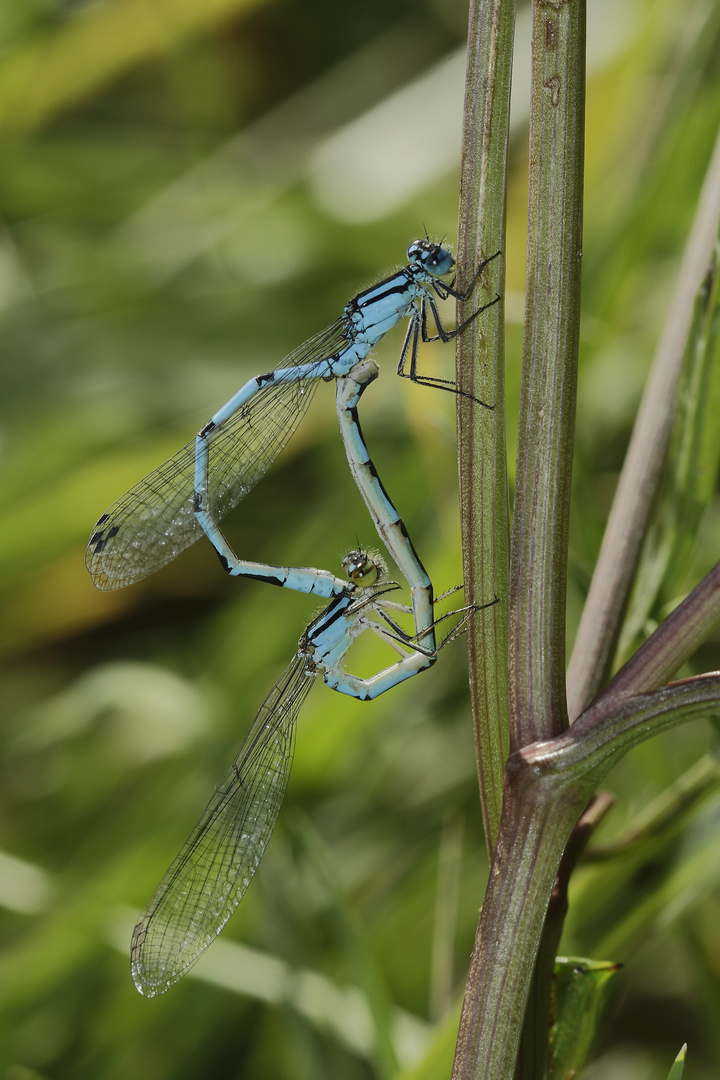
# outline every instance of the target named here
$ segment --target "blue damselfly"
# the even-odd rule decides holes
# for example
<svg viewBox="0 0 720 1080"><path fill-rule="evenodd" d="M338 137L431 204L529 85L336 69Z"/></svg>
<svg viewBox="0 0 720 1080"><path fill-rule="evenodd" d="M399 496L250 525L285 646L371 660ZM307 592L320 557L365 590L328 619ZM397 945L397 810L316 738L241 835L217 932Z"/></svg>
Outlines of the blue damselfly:
<svg viewBox="0 0 720 1080"><path fill-rule="evenodd" d="M443 328L435 297L464 300L468 300L489 260L481 262L467 290L462 293L441 279L452 272L455 259L445 246L423 239L412 242L407 252L408 263L397 272L356 296L347 304L340 319L293 351L274 369L251 379L214 415L193 440L127 492L97 521L87 549L86 564L97 588L115 590L159 570L205 533L214 545L227 572L329 597L342 594L343 580L305 567L289 576L278 572L278 567L237 559L221 533L218 523L262 477L299 424L318 382L343 378L365 359L377 343L402 317L410 317L396 373L422 384L452 389L452 381L422 377L417 370L418 342L449 341L498 298L481 307L453 330ZM438 333L428 333L428 308Z"/></svg>

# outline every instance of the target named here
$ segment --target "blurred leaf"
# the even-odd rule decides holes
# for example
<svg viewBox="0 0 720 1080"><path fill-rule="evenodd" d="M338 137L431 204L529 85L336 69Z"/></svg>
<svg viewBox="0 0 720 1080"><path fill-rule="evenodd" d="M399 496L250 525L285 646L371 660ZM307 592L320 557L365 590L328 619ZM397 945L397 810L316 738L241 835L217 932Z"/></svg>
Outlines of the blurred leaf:
<svg viewBox="0 0 720 1080"><path fill-rule="evenodd" d="M702 897L714 891L720 882L720 835L717 830L720 817L720 798L716 795L705 802L698 804L687 818L681 818L674 828L667 827L660 835L650 836L598 864L581 867L571 888L571 905L566 930L571 936L577 935L595 951L626 956L637 950L655 930L668 925Z"/></svg>
<svg viewBox="0 0 720 1080"><path fill-rule="evenodd" d="M347 954L352 980L363 990L374 1026L374 1042L377 1070L381 1077L393 1077L398 1067L398 1056L393 1037L391 1000L363 934L343 901L332 865L319 837L307 819L295 816L294 831L322 886L330 895L330 903L325 916L335 923Z"/></svg>
<svg viewBox="0 0 720 1080"><path fill-rule="evenodd" d="M687 1045L684 1045L675 1060L675 1061L670 1070L667 1080L682 1080L682 1078L687 1050Z"/></svg>
<svg viewBox="0 0 720 1080"><path fill-rule="evenodd" d="M172 50L189 37L208 30L237 12L252 10L267 0L206 0L201 5L192 0L107 0L82 11L56 32L35 38L4 59L0 66L0 131L25 131L47 122L56 114L82 101L129 67Z"/></svg>
<svg viewBox="0 0 720 1080"><path fill-rule="evenodd" d="M626 656L632 645L637 643L658 600L674 598L687 573L689 558L695 545L699 523L714 494L720 459L720 426L717 421L720 404L720 276L718 272L719 243L715 247L714 257L696 300L694 317L687 346L683 371L678 386L678 409L669 455L666 484L661 505L644 547L630 610L625 623L619 648L620 656Z"/></svg>
<svg viewBox="0 0 720 1080"><path fill-rule="evenodd" d="M584 855L585 864L609 858L649 839L661 837L670 842L680 829L691 822L703 801L714 794L720 784L720 765L716 753L706 755L698 761L638 814L634 820L611 845L593 845Z"/></svg>
<svg viewBox="0 0 720 1080"><path fill-rule="evenodd" d="M459 1022L461 1005L459 1003L450 1010L445 1018L438 1026L425 1054L420 1062L395 1074L392 1080L446 1080L452 1069Z"/></svg>

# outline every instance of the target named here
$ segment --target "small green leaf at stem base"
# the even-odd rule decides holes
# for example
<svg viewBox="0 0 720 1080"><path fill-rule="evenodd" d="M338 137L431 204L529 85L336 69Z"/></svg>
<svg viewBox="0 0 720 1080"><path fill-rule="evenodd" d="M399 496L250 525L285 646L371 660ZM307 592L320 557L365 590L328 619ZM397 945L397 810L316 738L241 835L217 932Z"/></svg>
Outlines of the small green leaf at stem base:
<svg viewBox="0 0 720 1080"><path fill-rule="evenodd" d="M548 1074L551 1080L572 1080L582 1065L590 1048L597 1024L602 989L607 981L622 965L616 962L596 961L578 957L559 957L555 961L552 990L552 1024L549 1037L549 1067Z"/></svg>

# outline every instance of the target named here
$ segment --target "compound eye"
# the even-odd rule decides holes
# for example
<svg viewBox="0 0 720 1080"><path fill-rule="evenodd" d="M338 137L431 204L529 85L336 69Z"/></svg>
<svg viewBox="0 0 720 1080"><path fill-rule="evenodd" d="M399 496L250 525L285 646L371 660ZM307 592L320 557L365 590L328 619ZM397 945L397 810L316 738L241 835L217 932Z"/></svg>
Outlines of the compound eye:
<svg viewBox="0 0 720 1080"><path fill-rule="evenodd" d="M371 560L367 559L361 566L357 566L353 574L353 581L366 587L375 584L378 579L379 573L377 565Z"/></svg>
<svg viewBox="0 0 720 1080"><path fill-rule="evenodd" d="M343 560L342 564L351 582L364 588L374 585L379 580L380 572L378 565L368 553L360 551L354 551L347 554Z"/></svg>
<svg viewBox="0 0 720 1080"><path fill-rule="evenodd" d="M427 261L431 264L433 276L441 277L451 272L454 266L455 262L454 258L450 251L443 247L437 247L433 253L432 259Z"/></svg>

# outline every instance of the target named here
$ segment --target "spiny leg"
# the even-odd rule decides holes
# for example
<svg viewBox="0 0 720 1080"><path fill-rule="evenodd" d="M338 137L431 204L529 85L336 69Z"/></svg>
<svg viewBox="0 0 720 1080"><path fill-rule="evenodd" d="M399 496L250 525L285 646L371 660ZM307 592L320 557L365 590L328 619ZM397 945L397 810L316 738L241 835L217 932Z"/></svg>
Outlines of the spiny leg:
<svg viewBox="0 0 720 1080"><path fill-rule="evenodd" d="M422 300L421 334L424 343L429 343L440 340L445 344L452 340L459 334L482 313L499 302L501 296L497 295L494 299L479 308L466 319L452 330L446 330L442 323L436 303L433 297L428 293ZM426 305L430 307L438 331L437 335L428 335L427 326Z"/></svg>
<svg viewBox="0 0 720 1080"><path fill-rule="evenodd" d="M363 700L371 700L433 665L440 649L462 632L468 619L473 612L488 605L469 605L458 612L451 612L434 623L457 614L463 615L460 621L443 640L437 648L426 648L417 641L418 635L408 635L384 609L396 610L403 607L381 598L378 592L374 597L358 601L356 610L350 617L339 649L323 649L322 632L313 642L317 654L324 651L324 655L316 664L316 670L320 671L326 685L339 692ZM343 662L352 642L366 630L374 633L401 655L401 659L382 671L367 678L355 676L344 670ZM338 632L331 621L329 635ZM496 597L490 604L498 602Z"/></svg>
<svg viewBox="0 0 720 1080"><path fill-rule="evenodd" d="M500 249L491 256L481 262L478 267L468 287L465 292L460 292L454 288L455 280L449 285L440 281L433 282L433 286L438 294L444 299L449 295L461 302L466 302L472 294L480 277L487 266L502 253Z"/></svg>
<svg viewBox="0 0 720 1080"><path fill-rule="evenodd" d="M388 601L380 600L382 592L378 590L374 595L357 601L357 607L346 617L345 630L338 648L329 640L327 646L324 637L331 639L338 634L338 627L333 621L329 622L327 635L316 636L312 643L315 650L313 659L315 670L322 674L323 680L328 687L338 692L362 700L371 700L433 665L436 659L436 649L421 646L382 610ZM344 660L352 644L359 636L368 631L375 633L402 657L393 664L370 677L355 676L344 669Z"/></svg>
<svg viewBox="0 0 720 1080"><path fill-rule="evenodd" d="M417 368L419 341L430 343L440 340L444 343L448 343L468 326L476 317L499 301L499 296L477 310L466 320L451 331L446 330L443 325L434 298L428 292L420 299L420 312L414 314L411 318L398 362L397 373L400 377L408 378L416 384L452 392L467 398L488 409L495 407L458 388L453 380L420 375ZM437 335L429 335L427 325L427 308L429 304L438 330ZM410 364L409 371L405 370L408 353L410 354Z"/></svg>

